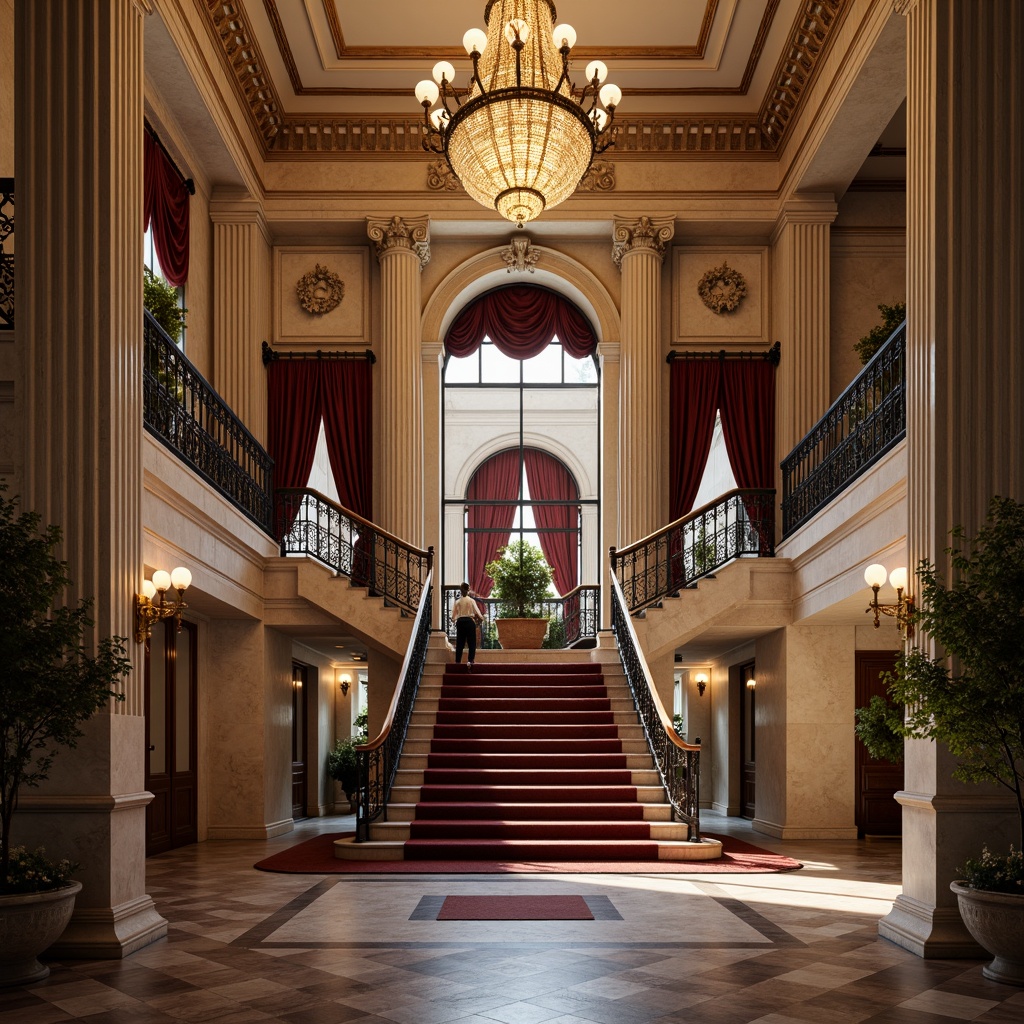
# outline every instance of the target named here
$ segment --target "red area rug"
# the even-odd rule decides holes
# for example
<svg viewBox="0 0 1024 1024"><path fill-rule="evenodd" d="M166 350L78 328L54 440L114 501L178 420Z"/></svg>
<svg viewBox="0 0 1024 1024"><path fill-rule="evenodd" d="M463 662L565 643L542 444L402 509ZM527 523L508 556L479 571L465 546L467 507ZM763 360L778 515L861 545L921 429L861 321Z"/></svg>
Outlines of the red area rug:
<svg viewBox="0 0 1024 1024"><path fill-rule="evenodd" d="M533 862L518 860L345 861L335 858L333 844L335 840L354 833L335 833L318 836L258 862L253 866L260 870L282 873L317 874L517 874L534 873L643 874L770 873L793 870L802 867L800 862L728 836L704 833L707 837L723 842L723 856L717 860L692 862L650 861L615 862L555 861Z"/></svg>
<svg viewBox="0 0 1024 1024"><path fill-rule="evenodd" d="M451 895L446 897L437 916L437 920L513 921L520 920L554 921L561 920L593 920L594 916L583 897L578 895L553 895L547 896L501 895L461 896Z"/></svg>

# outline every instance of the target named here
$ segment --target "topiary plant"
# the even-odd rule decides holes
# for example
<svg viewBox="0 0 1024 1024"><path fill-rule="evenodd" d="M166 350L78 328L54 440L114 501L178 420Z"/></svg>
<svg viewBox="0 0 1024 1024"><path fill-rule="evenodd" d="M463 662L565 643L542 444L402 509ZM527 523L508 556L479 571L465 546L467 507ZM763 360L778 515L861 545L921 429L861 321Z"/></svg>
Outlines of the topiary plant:
<svg viewBox="0 0 1024 1024"><path fill-rule="evenodd" d="M903 322L906 318L906 303L899 301L889 305L882 303L878 304L878 308L882 315L882 323L873 327L869 333L861 338L854 346L860 357L862 365L868 363L884 343Z"/></svg>
<svg viewBox="0 0 1024 1024"><path fill-rule="evenodd" d="M541 550L527 541L519 540L506 545L498 551L498 558L486 564L485 571L494 583L490 598L499 601L499 618L534 618L543 617L541 602L552 596L549 589L552 581L552 571L545 561Z"/></svg>

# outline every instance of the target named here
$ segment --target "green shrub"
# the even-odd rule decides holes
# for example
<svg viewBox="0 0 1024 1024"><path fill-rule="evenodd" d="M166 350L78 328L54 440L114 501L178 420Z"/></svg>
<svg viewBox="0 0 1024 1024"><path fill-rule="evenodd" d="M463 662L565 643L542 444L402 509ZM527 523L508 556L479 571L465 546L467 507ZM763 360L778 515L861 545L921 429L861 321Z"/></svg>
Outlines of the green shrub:
<svg viewBox="0 0 1024 1024"><path fill-rule="evenodd" d="M878 308L882 315L882 323L873 327L869 333L861 338L854 346L860 357L862 365L867 364L884 343L906 318L906 303L898 301L890 305L882 303L878 304Z"/></svg>
<svg viewBox="0 0 1024 1024"><path fill-rule="evenodd" d="M148 267L144 267L144 306L173 341L178 342L185 325L187 309L181 306L178 291Z"/></svg>
<svg viewBox="0 0 1024 1024"><path fill-rule="evenodd" d="M499 550L497 559L486 564L485 571L495 583L490 596L499 602L498 618L542 618L541 602L553 596L549 590L552 580L552 571L545 561L539 548L524 540L518 540L507 545Z"/></svg>

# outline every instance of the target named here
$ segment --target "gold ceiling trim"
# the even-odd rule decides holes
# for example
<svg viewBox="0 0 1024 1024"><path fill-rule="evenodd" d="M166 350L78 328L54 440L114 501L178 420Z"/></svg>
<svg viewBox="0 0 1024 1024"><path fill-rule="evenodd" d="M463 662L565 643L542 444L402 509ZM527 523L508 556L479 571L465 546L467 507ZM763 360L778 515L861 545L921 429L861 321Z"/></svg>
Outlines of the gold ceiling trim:
<svg viewBox="0 0 1024 1024"><path fill-rule="evenodd" d="M620 119L614 154L657 157L675 154L727 156L770 155L777 151L820 62L850 5L850 0L803 0L773 79L774 84L756 114L701 114ZM374 118L286 115L266 70L267 66L248 21L244 0L206 0L211 30L223 56L225 66L268 158L332 154L405 154L422 158L422 120L398 116ZM769 0L740 90L748 87L780 0ZM275 31L283 32L275 0L263 0ZM725 94L731 90L692 90L696 93ZM294 86L298 68L288 66ZM709 4L704 17L714 13L715 7ZM629 51L613 51L617 57Z"/></svg>

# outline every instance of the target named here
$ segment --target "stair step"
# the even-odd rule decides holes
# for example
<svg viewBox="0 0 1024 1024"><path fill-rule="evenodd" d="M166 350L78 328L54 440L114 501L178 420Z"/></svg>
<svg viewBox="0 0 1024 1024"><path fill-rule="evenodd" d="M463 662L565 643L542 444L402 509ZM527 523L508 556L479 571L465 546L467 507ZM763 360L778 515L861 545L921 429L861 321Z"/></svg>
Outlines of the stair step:
<svg viewBox="0 0 1024 1024"><path fill-rule="evenodd" d="M527 802L546 803L550 802L597 803L636 800L641 806L663 809L670 814L671 809L666 801L664 789L659 785L633 785L618 787L592 786L565 787L561 786L538 786L526 788L520 785L501 786L423 785L422 780L415 783L399 778L392 790L392 800L398 804L415 804L428 801L473 802L495 801L499 803Z"/></svg>
<svg viewBox="0 0 1024 1024"><path fill-rule="evenodd" d="M389 803L388 814L391 821L407 822L417 818L425 819L459 817L465 820L494 817L499 820L558 820L571 818L575 820L630 820L634 818L650 822L671 822L673 809L666 803L577 803L573 804L515 803L449 803L438 800L412 803Z"/></svg>
<svg viewBox="0 0 1024 1024"><path fill-rule="evenodd" d="M611 861L655 861L659 859L659 844L655 841L614 840L492 839L468 839L456 842L437 839L410 839L403 845L406 860L504 860Z"/></svg>

